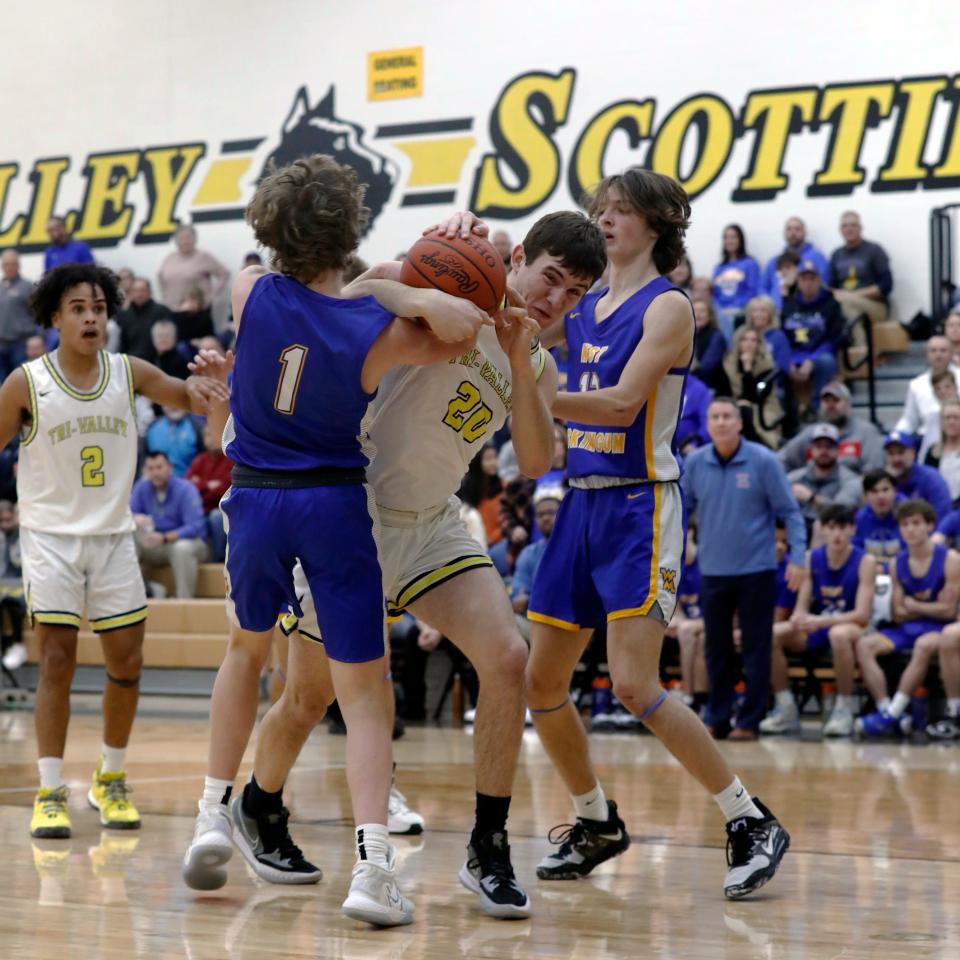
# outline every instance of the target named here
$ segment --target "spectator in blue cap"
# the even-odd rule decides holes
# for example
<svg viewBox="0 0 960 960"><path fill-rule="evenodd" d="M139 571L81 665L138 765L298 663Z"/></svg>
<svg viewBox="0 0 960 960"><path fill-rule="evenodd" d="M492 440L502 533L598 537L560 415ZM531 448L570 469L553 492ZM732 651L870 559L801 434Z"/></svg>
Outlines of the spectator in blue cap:
<svg viewBox="0 0 960 960"><path fill-rule="evenodd" d="M946 482L936 469L915 462L919 439L914 435L895 429L887 435L884 442L887 472L895 478L898 492L908 499L922 499L930 503L937 515L938 522L950 512L952 506L949 488Z"/></svg>

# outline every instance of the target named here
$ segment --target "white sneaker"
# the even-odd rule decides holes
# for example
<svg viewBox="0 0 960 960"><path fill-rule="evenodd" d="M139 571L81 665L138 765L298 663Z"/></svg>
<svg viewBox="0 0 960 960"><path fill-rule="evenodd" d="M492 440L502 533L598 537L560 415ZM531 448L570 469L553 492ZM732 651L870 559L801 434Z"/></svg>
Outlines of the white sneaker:
<svg viewBox="0 0 960 960"><path fill-rule="evenodd" d="M188 886L197 890L213 890L221 888L228 881L225 866L233 854L232 829L228 806L223 804L205 805L201 800L193 839L184 857L181 869L182 877Z"/></svg>
<svg viewBox="0 0 960 960"><path fill-rule="evenodd" d="M366 922L376 926L397 926L411 923L414 915L414 904L402 895L396 880L395 872L396 860L395 852L391 846L387 866L381 866L366 860L357 861L353 869L349 893L342 906L343 913L349 918Z"/></svg>
<svg viewBox="0 0 960 960"><path fill-rule="evenodd" d="M851 711L843 708L835 707L826 723L824 724L822 732L825 737L848 737L853 734L854 726L854 718Z"/></svg>
<svg viewBox="0 0 960 960"><path fill-rule="evenodd" d="M13 671L18 669L26 662L28 654L27 647L22 643L13 643L3 656L2 662L4 667L8 670Z"/></svg>
<svg viewBox="0 0 960 960"><path fill-rule="evenodd" d="M792 710L783 711L780 707L775 707L760 723L758 731L762 734L782 734L796 732L799 728L799 716L795 706Z"/></svg>
<svg viewBox="0 0 960 960"><path fill-rule="evenodd" d="M422 816L409 808L405 797L392 783L388 801L388 833L398 835L417 835L423 833L425 822Z"/></svg>

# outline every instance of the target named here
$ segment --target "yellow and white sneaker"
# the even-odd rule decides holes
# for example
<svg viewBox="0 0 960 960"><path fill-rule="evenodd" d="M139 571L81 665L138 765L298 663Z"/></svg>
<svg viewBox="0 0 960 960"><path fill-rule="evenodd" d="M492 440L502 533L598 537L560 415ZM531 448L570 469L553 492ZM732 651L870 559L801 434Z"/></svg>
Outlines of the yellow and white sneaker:
<svg viewBox="0 0 960 960"><path fill-rule="evenodd" d="M129 799L130 789L127 784L125 771L100 773L102 759L97 766L88 795L88 800L91 806L100 812L100 825L108 829L137 829L141 826L139 813Z"/></svg>
<svg viewBox="0 0 960 960"><path fill-rule="evenodd" d="M40 844L32 843L34 865L39 878L40 885L38 900L39 906L62 906L64 902L64 885L66 881L71 853L71 844L56 843L46 846L42 840Z"/></svg>
<svg viewBox="0 0 960 960"><path fill-rule="evenodd" d="M57 788L40 788L35 799L30 827L32 838L63 839L71 837L71 825L67 808L68 788L64 785Z"/></svg>

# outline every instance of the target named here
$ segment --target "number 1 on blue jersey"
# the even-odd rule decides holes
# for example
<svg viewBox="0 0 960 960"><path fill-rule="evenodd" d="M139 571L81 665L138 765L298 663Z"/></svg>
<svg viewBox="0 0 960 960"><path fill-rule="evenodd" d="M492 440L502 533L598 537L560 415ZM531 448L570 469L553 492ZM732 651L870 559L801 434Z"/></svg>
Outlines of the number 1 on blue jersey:
<svg viewBox="0 0 960 960"><path fill-rule="evenodd" d="M295 344L283 350L279 359L282 368L277 387L274 403L274 408L279 412L286 415L293 415L300 380L308 351L307 347Z"/></svg>

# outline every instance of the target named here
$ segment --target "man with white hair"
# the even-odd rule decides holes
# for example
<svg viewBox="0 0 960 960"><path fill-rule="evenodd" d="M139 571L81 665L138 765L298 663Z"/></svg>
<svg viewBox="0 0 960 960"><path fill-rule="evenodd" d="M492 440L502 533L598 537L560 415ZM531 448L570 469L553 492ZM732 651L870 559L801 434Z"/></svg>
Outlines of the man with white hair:
<svg viewBox="0 0 960 960"><path fill-rule="evenodd" d="M952 348L949 340L944 336L931 336L926 346L927 370L912 379L909 384L903 412L896 425L895 429L900 432L910 434L917 434L929 420L930 416L938 413L940 404L934 390L933 377L947 371L951 372L960 390L960 381L957 368L952 364Z"/></svg>
<svg viewBox="0 0 960 960"><path fill-rule="evenodd" d="M882 246L862 238L862 225L859 215L853 211L847 211L841 215L840 230L845 244L832 252L830 260L830 271L828 283L846 318L851 321L861 314L866 314L874 324L888 320L888 298L893 286L893 280L888 257Z"/></svg>

